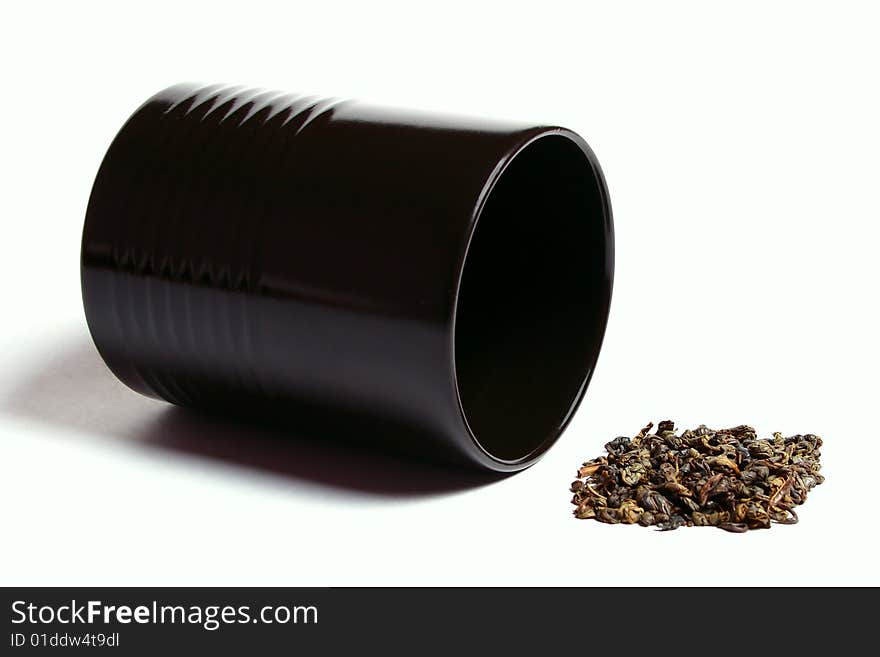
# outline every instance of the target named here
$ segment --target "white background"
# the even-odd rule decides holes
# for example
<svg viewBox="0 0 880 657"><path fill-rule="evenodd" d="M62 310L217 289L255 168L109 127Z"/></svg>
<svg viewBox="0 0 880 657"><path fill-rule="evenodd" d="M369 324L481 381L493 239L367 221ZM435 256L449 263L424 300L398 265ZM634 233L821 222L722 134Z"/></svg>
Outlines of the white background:
<svg viewBox="0 0 880 657"><path fill-rule="evenodd" d="M0 90L0 315L0 581L4 584L355 585L880 584L877 519L880 488L878 385L878 265L880 153L880 20L871 2L740 2L728 4L700 2L592 3L301 3L13 3L4 9L0 38L3 84ZM559 123L580 132L594 148L607 176L617 226L617 276L605 347L585 401L567 433L542 461L526 472L490 484L334 447L268 440L258 432L205 420L133 394L109 375L90 344L81 309L78 264L80 231L90 188L105 149L125 118L154 91L181 80L236 82L434 109ZM668 417L685 426L751 424L761 431L822 435L825 483L811 493L798 525L736 535L712 529L684 529L667 533L574 520L567 487L581 461L599 455L606 440Z"/></svg>

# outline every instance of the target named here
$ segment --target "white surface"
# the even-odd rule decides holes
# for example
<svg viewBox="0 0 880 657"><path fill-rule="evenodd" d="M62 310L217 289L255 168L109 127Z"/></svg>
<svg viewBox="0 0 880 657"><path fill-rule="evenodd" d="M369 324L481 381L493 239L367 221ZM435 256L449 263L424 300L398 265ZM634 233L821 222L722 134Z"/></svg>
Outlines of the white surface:
<svg viewBox="0 0 880 657"><path fill-rule="evenodd" d="M419 3L281 3L271 6L180 3L59 3L18 3L4 11L0 49L2 58L0 301L0 581L4 584L256 584L265 585L454 584L880 584L877 520L878 264L880 158L877 11L872 3L739 2L724 10L719 3L469 3L425 8ZM443 479L338 448L275 445L245 430L194 418L129 392L106 372L88 340L79 298L78 253L81 224L93 178L108 143L129 113L157 89L185 79L236 82L477 114L557 122L583 133L596 152L608 177L617 228L617 279L605 347L585 402L562 441L533 469L483 487L431 493ZM606 440L668 417L682 425L750 423L762 432L813 432L823 436L826 483L811 493L798 525L739 535L704 528L665 533L574 520L566 486L582 460L599 455Z"/></svg>

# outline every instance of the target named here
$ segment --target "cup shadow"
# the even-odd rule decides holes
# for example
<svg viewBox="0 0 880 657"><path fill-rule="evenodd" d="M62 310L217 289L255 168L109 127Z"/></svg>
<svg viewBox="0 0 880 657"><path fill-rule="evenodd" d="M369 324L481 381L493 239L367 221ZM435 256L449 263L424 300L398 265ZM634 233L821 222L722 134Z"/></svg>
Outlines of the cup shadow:
<svg viewBox="0 0 880 657"><path fill-rule="evenodd" d="M159 450L173 457L206 461L323 486L338 491L396 498L426 496L461 491L488 485L499 480L499 475L434 464L353 444L348 438L332 432L322 435L290 428L265 425L174 406L144 397L128 389L111 374L88 338L79 338L52 345L43 360L0 404L0 412L11 416L49 424L77 435L120 442L143 450Z"/></svg>

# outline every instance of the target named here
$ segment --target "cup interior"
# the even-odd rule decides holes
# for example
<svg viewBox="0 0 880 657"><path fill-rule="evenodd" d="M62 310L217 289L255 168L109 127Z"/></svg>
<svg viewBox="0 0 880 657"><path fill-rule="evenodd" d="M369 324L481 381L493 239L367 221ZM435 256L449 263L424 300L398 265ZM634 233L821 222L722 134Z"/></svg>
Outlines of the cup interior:
<svg viewBox="0 0 880 657"><path fill-rule="evenodd" d="M575 139L557 133L537 138L517 153L496 180L479 214L467 252L457 295L454 336L456 382L464 418L476 442L494 459L510 464L533 458L548 448L559 436L581 400L598 357L610 303L613 262L611 218L604 183L590 155Z"/></svg>

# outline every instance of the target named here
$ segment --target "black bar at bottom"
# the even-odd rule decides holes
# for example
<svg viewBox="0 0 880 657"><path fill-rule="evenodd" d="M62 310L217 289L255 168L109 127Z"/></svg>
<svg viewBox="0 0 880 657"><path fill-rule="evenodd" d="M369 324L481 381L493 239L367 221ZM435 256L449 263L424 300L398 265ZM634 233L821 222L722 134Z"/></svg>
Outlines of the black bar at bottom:
<svg viewBox="0 0 880 657"><path fill-rule="evenodd" d="M445 653L472 654L481 650L543 653L552 648L578 654L601 649L632 655L635 650L667 648L683 654L719 650L766 654L770 648L814 648L823 640L844 637L849 645L869 636L873 606L866 598L875 592L867 589L571 588L334 588L7 588L2 590L5 630L0 640L0 654L20 655L88 649L111 655L154 655L159 651L209 651L213 654L260 654L283 651L287 654L339 654L365 651L413 655Z"/></svg>

